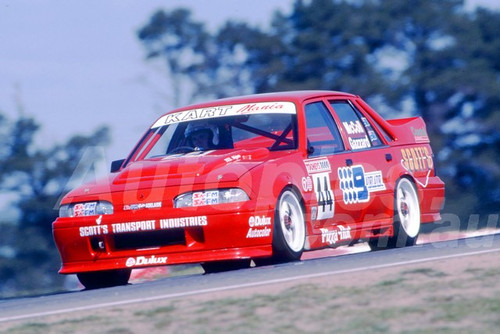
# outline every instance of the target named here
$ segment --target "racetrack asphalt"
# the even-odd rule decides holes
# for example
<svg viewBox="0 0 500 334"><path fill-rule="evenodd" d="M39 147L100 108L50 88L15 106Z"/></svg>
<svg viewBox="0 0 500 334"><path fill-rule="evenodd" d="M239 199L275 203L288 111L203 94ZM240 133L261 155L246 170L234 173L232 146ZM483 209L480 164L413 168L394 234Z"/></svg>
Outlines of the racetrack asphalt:
<svg viewBox="0 0 500 334"><path fill-rule="evenodd" d="M320 277L392 267L496 252L500 252L500 233L474 237L443 241L441 237L429 238L426 243L406 248L372 252L362 252L333 256L324 254L303 261L270 266L259 267L206 275L199 274L164 278L138 284L95 290L83 290L14 299L0 300L0 323L5 322L87 310L176 298L275 284Z"/></svg>

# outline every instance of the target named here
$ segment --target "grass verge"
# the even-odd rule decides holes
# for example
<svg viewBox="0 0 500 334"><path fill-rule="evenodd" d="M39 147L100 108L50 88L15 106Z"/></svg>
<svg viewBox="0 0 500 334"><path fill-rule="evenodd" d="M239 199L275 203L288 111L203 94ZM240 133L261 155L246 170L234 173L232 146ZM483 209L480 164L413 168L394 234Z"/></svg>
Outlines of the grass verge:
<svg viewBox="0 0 500 334"><path fill-rule="evenodd" d="M149 333L252 333L258 332L276 333L497 333L500 326L500 265L500 254L486 254L481 256L432 262L415 266L406 266L334 276L276 286L271 286L192 297L180 300L169 300L110 309L102 309L91 312L69 314L13 323L1 324L1 333Z"/></svg>

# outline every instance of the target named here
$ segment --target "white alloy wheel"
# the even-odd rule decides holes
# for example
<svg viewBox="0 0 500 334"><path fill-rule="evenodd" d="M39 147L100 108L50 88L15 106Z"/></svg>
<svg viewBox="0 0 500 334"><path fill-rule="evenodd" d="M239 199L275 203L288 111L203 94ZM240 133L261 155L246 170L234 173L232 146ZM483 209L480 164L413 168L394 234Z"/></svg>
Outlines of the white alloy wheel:
<svg viewBox="0 0 500 334"><path fill-rule="evenodd" d="M405 178L402 178L397 185L396 194L396 208L401 226L408 237L415 238L418 234L420 229L421 219L418 197L416 190L411 181Z"/></svg>
<svg viewBox="0 0 500 334"><path fill-rule="evenodd" d="M292 252L297 253L302 252L305 242L305 224L303 211L298 199L292 191L286 190L281 196L278 204L279 220L280 227L285 243Z"/></svg>

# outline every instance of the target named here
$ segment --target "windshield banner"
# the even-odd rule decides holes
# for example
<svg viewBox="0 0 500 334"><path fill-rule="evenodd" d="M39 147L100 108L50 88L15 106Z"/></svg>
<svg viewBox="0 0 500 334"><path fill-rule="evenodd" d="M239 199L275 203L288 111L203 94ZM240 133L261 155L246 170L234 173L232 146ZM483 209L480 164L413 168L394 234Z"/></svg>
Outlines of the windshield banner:
<svg viewBox="0 0 500 334"><path fill-rule="evenodd" d="M196 120L243 115L258 114L264 114L268 113L275 114L295 114L297 110L293 102L261 102L259 103L253 103L232 105L208 107L209 108L193 109L167 114L158 119L151 128L154 129L166 125L190 121Z"/></svg>

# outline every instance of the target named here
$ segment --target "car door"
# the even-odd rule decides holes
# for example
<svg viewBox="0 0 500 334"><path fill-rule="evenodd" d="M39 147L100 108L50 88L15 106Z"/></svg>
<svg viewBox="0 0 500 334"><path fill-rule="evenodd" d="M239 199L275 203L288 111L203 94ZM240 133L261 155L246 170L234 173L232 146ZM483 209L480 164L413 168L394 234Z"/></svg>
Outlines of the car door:
<svg viewBox="0 0 500 334"><path fill-rule="evenodd" d="M305 116L308 157L304 162L308 175L306 179L305 186L314 191L317 199L317 205L312 207L312 217L314 233L327 236L336 234L339 229L350 229L349 225L353 225L362 217L359 210L352 210L353 206L344 205L344 194L339 183L339 171L346 166L346 161L353 158L353 154L347 150L338 127L325 101L321 100L308 103L304 107ZM361 207L364 203L357 203L357 208ZM322 243L328 243L326 236Z"/></svg>
<svg viewBox="0 0 500 334"><path fill-rule="evenodd" d="M392 187L387 184L390 180L390 171L393 164L391 150L375 128L374 120L364 113L349 100L330 100L329 104L339 125L340 132L343 136L349 154L345 161L345 166L338 169L339 185L342 192L342 204L345 211L352 212L357 211L356 216L359 222L363 222L364 226L370 222L376 223L391 218L393 203Z"/></svg>

